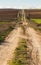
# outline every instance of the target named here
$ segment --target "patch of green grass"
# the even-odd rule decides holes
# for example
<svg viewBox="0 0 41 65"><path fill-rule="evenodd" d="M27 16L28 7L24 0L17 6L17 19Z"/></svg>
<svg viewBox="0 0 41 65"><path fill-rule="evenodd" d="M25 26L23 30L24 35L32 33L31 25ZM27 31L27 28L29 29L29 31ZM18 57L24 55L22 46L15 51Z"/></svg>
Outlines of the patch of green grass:
<svg viewBox="0 0 41 65"><path fill-rule="evenodd" d="M41 24L41 19L31 19L32 21L36 23Z"/></svg>
<svg viewBox="0 0 41 65"><path fill-rule="evenodd" d="M19 43L19 45L15 50L14 54L15 54L12 59L13 60L9 60L8 63L8 65L30 65L31 60L30 62L31 58L31 51L27 46L26 40L25 39L21 39Z"/></svg>
<svg viewBox="0 0 41 65"><path fill-rule="evenodd" d="M4 36L1 36L0 34L0 42L3 42L4 40Z"/></svg>
<svg viewBox="0 0 41 65"><path fill-rule="evenodd" d="M2 21L2 23L0 20L0 24L8 24L9 22Z"/></svg>
<svg viewBox="0 0 41 65"><path fill-rule="evenodd" d="M15 57L11 60L7 63L9 63L9 65L27 65L27 48L26 41L27 40L23 39L19 42L19 46L16 48L14 54L15 52Z"/></svg>

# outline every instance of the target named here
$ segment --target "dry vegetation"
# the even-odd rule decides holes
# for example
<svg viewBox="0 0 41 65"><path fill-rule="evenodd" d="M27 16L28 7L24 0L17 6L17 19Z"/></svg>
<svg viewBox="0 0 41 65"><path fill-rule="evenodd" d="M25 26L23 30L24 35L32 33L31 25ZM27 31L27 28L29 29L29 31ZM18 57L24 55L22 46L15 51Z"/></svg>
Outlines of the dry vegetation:
<svg viewBox="0 0 41 65"><path fill-rule="evenodd" d="M16 22L0 22L0 45L2 41L3 42L6 36L15 28Z"/></svg>
<svg viewBox="0 0 41 65"><path fill-rule="evenodd" d="M14 54L15 52L15 56L10 62L9 60L9 65L23 65L28 64L27 61L27 47L26 40L25 39L21 39L20 43L19 41L19 46L16 48Z"/></svg>

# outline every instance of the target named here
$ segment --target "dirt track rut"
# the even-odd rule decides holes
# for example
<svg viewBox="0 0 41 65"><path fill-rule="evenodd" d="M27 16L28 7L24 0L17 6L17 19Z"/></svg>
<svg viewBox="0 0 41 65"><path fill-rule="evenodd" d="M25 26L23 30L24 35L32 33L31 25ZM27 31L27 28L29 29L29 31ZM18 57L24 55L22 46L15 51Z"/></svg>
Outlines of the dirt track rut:
<svg viewBox="0 0 41 65"><path fill-rule="evenodd" d="M15 48L18 46L19 38L19 36L22 32L21 28L16 28L18 29L13 30L8 36L5 41L5 43L2 43L4 44L0 46L0 65L7 65L7 60L11 59L13 54L11 53L14 53Z"/></svg>
<svg viewBox="0 0 41 65"><path fill-rule="evenodd" d="M0 65L7 65L7 61L13 57L13 54L12 53L14 53L15 48L18 46L18 42L19 42L20 38L28 39L32 45L33 47L33 49L32 49L32 55L31 54L33 60L32 60L32 65L41 65L41 35L38 35L37 32L32 28L31 27L26 27L26 29L25 29L25 34L26 34L26 36L25 35L23 35L23 31L22 28L18 27L17 29L13 30L8 36L6 39L4 44L0 46ZM29 36L28 35L29 35ZM37 57L38 56L38 57ZM37 57L37 58L36 58Z"/></svg>
<svg viewBox="0 0 41 65"><path fill-rule="evenodd" d="M29 36L29 40L33 47L32 52L32 57L33 61L32 59L34 65L41 65L41 35L37 34L37 30L36 32L32 27L31 29L30 27L26 29L26 34L30 35Z"/></svg>

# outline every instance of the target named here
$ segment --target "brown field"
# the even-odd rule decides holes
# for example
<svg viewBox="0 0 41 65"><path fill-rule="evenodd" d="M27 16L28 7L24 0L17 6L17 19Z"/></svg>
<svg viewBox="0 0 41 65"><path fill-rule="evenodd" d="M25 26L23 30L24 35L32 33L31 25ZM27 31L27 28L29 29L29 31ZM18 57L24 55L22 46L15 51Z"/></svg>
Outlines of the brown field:
<svg viewBox="0 0 41 65"><path fill-rule="evenodd" d="M17 22L9 22L11 23L7 22L6 23L4 22L1 23L0 21L0 33L2 33L11 27L14 28Z"/></svg>
<svg viewBox="0 0 41 65"><path fill-rule="evenodd" d="M25 10L27 16L28 15L30 14L30 18L41 18L41 9L28 9L30 10Z"/></svg>
<svg viewBox="0 0 41 65"><path fill-rule="evenodd" d="M19 13L20 9L19 10L17 9L0 9L0 22L3 22L1 21L6 22L11 22L14 21L12 22L16 21L18 13ZM30 13L30 18L41 18L41 10L37 9L39 10L33 9L31 10L30 8L29 10L25 10L26 16L26 17L29 16ZM4 24L0 24L0 32L4 30L8 29L9 26L13 24L7 23Z"/></svg>
<svg viewBox="0 0 41 65"><path fill-rule="evenodd" d="M0 21L11 21L15 20L16 17L17 19L18 12L21 10L15 9L0 9ZM29 16L30 13L30 18L41 18L41 9L27 9L29 10L25 10L26 16Z"/></svg>
<svg viewBox="0 0 41 65"><path fill-rule="evenodd" d="M7 9L0 9L0 65L41 65L41 34L39 30L40 30L41 28L39 29L39 27L41 24L38 24L34 22L34 21L41 22L41 20L38 18L41 18L41 15L40 17L36 15L40 15L41 11L39 10L40 11L36 10L23 10L19 11L21 10ZM37 19L38 20L35 19L36 17ZM33 20L32 19L33 17Z"/></svg>
<svg viewBox="0 0 41 65"><path fill-rule="evenodd" d="M12 21L17 17L18 11L19 10L7 9L0 9L0 21Z"/></svg>
<svg viewBox="0 0 41 65"><path fill-rule="evenodd" d="M13 23L15 23L17 20L17 16L20 10L21 9L0 9L0 22L5 22L3 23L5 24L0 23L0 33L7 29L9 29L7 28L13 25L16 25L14 24L11 23L13 21ZM29 10L25 10L26 17L28 17L30 13L30 19L31 18L41 18L41 9L27 9ZM4 23L6 22L8 22L8 23ZM10 23L9 23L9 22L10 22Z"/></svg>

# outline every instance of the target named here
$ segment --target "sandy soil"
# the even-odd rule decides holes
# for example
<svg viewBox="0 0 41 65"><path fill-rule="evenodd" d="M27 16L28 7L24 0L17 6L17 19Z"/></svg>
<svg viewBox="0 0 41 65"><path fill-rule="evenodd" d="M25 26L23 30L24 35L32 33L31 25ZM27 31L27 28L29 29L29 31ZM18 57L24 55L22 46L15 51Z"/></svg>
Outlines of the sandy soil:
<svg viewBox="0 0 41 65"><path fill-rule="evenodd" d="M32 52L33 64L36 65L41 65L41 35L37 34L37 32L32 28L28 27L26 30L26 34L30 35L29 36L29 40L31 43L33 47ZM36 57L37 57L37 58L36 59Z"/></svg>
<svg viewBox="0 0 41 65"><path fill-rule="evenodd" d="M25 33L24 35L23 32L23 31L21 27L19 27L11 32L5 40L5 44L4 42L3 45L0 45L0 65L7 65L7 61L13 57L13 54L11 53L14 53L15 49L18 45L18 43L20 39L21 38L28 39L32 45L33 46L32 53L31 55L33 60L31 61L34 62L30 65L41 65L41 35L37 34L37 30L36 32L33 28L29 27L26 27L28 26L26 24ZM26 35L25 36L25 34L26 34Z"/></svg>
<svg viewBox="0 0 41 65"><path fill-rule="evenodd" d="M21 28L16 28L18 29L13 30L8 36L5 40L5 44L4 42L3 45L0 46L0 65L7 65L7 61L12 58L13 54L11 53L14 53L15 48L18 46L19 38L20 40L19 36L20 34L21 36L22 32Z"/></svg>
<svg viewBox="0 0 41 65"><path fill-rule="evenodd" d="M18 41L19 43L20 38L24 38L29 40L30 42L28 43L31 43L33 47L31 55L32 57L32 61L30 62L34 62L30 65L41 65L41 35L37 34L37 30L36 32L33 28L26 26L29 24L26 22L25 21L24 15L25 17L24 11L21 13L23 13L23 19L22 17L23 21L24 22L22 22L25 29L25 33L26 35L27 36L23 35L23 31L21 27L19 27L11 32L5 40L5 44L4 42L1 46L0 44L0 65L7 65L7 61L13 57L13 54L11 53L14 53L15 49L18 45Z"/></svg>

